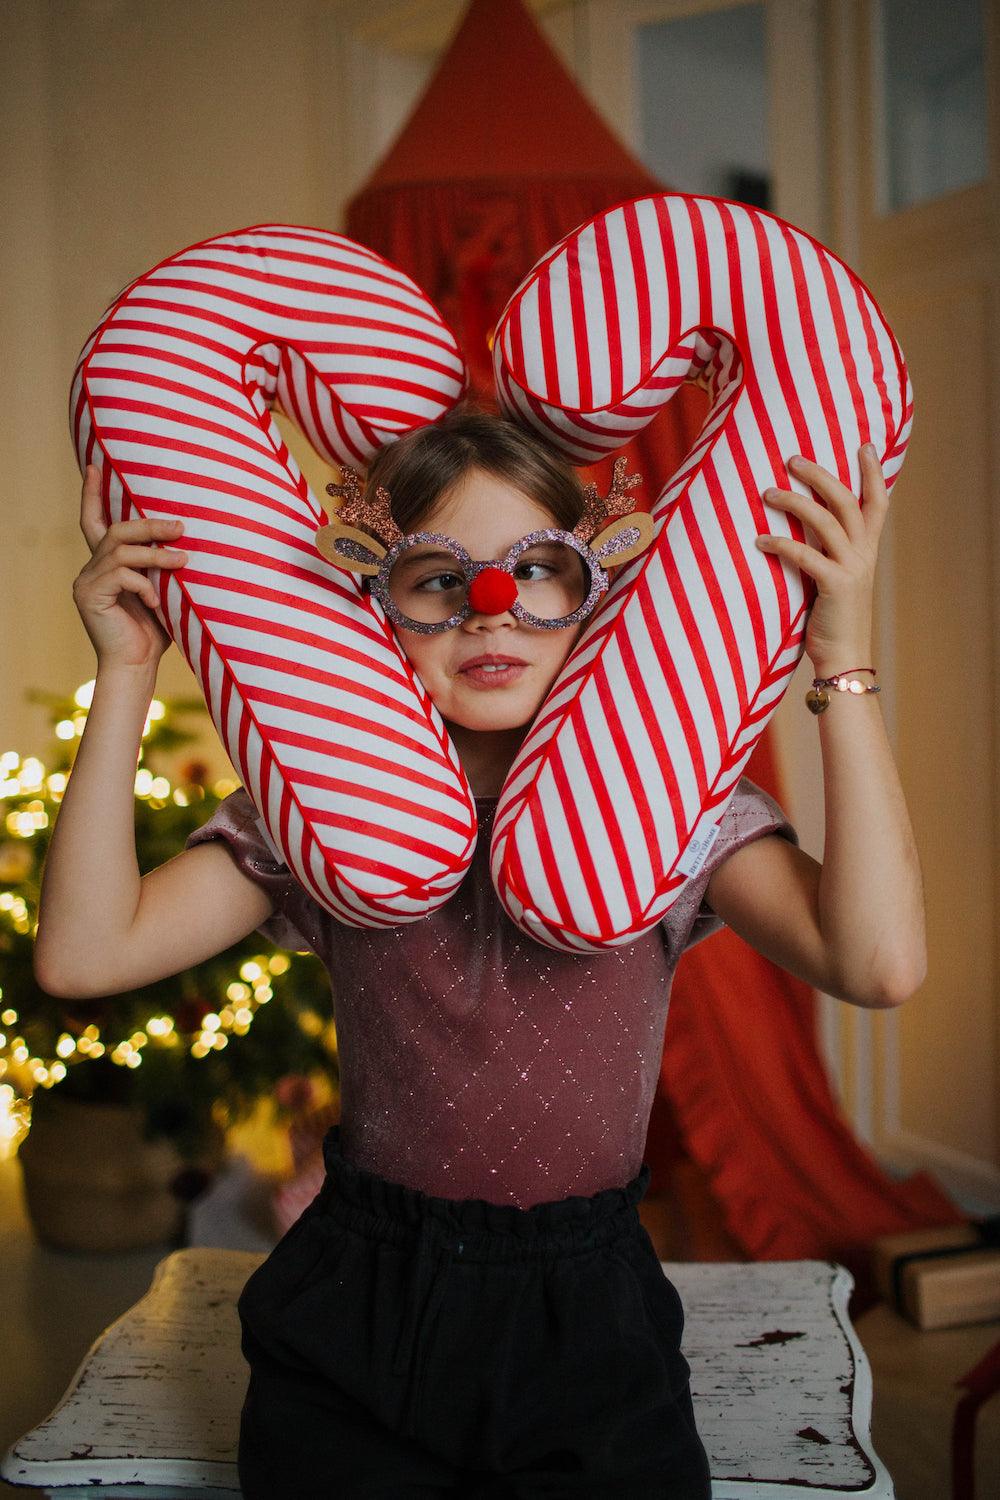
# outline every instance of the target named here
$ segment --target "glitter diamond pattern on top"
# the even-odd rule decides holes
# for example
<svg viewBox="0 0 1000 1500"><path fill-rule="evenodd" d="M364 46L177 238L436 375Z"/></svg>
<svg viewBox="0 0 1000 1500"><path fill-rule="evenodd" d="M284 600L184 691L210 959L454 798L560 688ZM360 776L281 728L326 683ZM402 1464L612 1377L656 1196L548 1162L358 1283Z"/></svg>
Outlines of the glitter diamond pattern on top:
<svg viewBox="0 0 1000 1500"><path fill-rule="evenodd" d="M242 788L224 800L206 823L188 837L186 848L220 836L245 874L270 891L276 911L258 930L273 943L315 951L331 975L341 1074L341 1139L346 1159L404 1185L445 1198L475 1197L521 1206L620 1185L638 1173L660 1066L672 977L682 952L724 925L702 900L711 873L735 848L773 831L798 844L797 834L774 799L744 776L728 805L706 862L659 925L626 946L590 955L555 951L520 933L500 906L489 877L488 854L496 799L476 799L480 834L472 865L451 901L418 922L390 929L356 928L339 923L311 898L264 842L252 801Z"/></svg>

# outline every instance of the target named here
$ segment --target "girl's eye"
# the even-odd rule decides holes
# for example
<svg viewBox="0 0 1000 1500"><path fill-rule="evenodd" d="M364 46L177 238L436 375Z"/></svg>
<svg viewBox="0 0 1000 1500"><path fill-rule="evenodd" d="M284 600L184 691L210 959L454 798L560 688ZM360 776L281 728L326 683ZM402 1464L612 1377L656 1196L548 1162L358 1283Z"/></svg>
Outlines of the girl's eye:
<svg viewBox="0 0 1000 1500"><path fill-rule="evenodd" d="M443 572L429 577L416 585L419 590L430 592L437 592L455 589L463 585L464 580L454 573ZM440 589L435 586L439 584L443 585Z"/></svg>
<svg viewBox="0 0 1000 1500"><path fill-rule="evenodd" d="M518 565L514 572L516 576L523 576L525 570L536 569L541 569L541 574L532 579L527 579L524 581L535 582L542 581L543 578L552 574L554 570L546 564L539 562L526 562Z"/></svg>

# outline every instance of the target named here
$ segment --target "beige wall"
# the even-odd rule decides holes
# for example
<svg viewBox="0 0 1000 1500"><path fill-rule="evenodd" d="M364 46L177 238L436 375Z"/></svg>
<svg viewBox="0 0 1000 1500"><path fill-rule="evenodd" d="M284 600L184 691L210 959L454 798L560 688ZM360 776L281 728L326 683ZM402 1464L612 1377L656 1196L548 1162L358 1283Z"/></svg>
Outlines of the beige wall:
<svg viewBox="0 0 1000 1500"><path fill-rule="evenodd" d="M2 242L3 458L8 518L0 561L0 749L45 752L47 715L22 701L28 685L69 692L94 672L93 654L72 603L70 583L88 555L77 522L79 479L66 431L66 394L75 356L96 315L124 282L175 249L216 232L273 218L338 228L343 206L407 114L462 8L457 0L340 0L8 0L3 17L6 74L0 96L0 147L7 231ZM881 220L870 208L870 140L875 126L865 43L872 0L768 0L770 128L778 212L820 236L865 278L888 315L908 358L918 400L914 437L884 539L879 583L877 652L885 715L917 833L927 883L931 968L923 991L898 1012L877 1016L820 996L821 1039L835 1083L860 1135L900 1167L926 1164L952 1189L1000 1207L1000 978L996 945L1000 788L997 712L1000 629L996 583L1000 554L997 180L927 211ZM720 5L722 0L538 0L531 6L572 69L622 137L636 142L628 38L638 21ZM775 718L789 812L809 852L823 857L823 789L815 722L801 704L811 670L804 661ZM160 669L163 694L199 692L180 654L172 647ZM218 773L229 763L210 725L204 747ZM994 60L998 55L997 0L988 0Z"/></svg>
<svg viewBox="0 0 1000 1500"><path fill-rule="evenodd" d="M190 242L252 223L274 220L338 227L343 201L356 184L347 178L337 8L314 0L210 0L7 0L2 21L5 74L0 96L0 165L5 224L0 246L3 291L0 330L3 431L0 439L7 513L0 559L0 633L4 639L0 704L0 748L43 754L49 742L47 713L22 699L29 685L69 693L95 672L93 651L72 602L71 581L89 555L78 524L80 480L66 425L69 382L81 345L103 308L129 279ZM172 646L164 657L159 684L163 693L201 692L180 653ZM210 724L212 759L221 772L228 761Z"/></svg>
<svg viewBox="0 0 1000 1500"><path fill-rule="evenodd" d="M988 182L895 213L881 210L876 152L868 144L881 138L880 92L863 84L873 73L871 0L840 8L847 20L832 32L843 66L843 88L834 109L858 128L839 170L854 186L852 208L845 194L842 226L907 355L919 412L899 489L883 592L882 635L894 661L895 747L924 869L929 923L929 976L918 997L899 1012L873 1018L869 1081L876 1145L901 1165L925 1165L990 1205L1000 1206L1000 955L996 938L1000 891L1000 737L997 704L1000 668L1000 475L1000 164L1000 4L985 2L993 161Z"/></svg>

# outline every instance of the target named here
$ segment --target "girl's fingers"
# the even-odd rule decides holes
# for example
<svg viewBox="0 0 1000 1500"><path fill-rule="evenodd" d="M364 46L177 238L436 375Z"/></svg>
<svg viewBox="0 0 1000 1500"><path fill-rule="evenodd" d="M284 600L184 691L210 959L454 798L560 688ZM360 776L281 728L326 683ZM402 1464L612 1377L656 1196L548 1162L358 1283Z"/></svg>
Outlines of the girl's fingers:
<svg viewBox="0 0 1000 1500"><path fill-rule="evenodd" d="M863 519L868 535L877 543L888 512L889 498L881 463L873 445L867 444L860 449L862 476Z"/></svg>
<svg viewBox="0 0 1000 1500"><path fill-rule="evenodd" d="M74 596L81 611L102 613L120 603L120 594L127 592L136 593L149 605L158 605L159 598L150 580L142 573L124 566L119 566L89 578L85 569L74 582L73 589Z"/></svg>
<svg viewBox="0 0 1000 1500"><path fill-rule="evenodd" d="M120 567L113 573L112 577L120 592L132 592L138 594L151 608L159 605L159 596L147 577L141 573L125 567Z"/></svg>
<svg viewBox="0 0 1000 1500"><path fill-rule="evenodd" d="M847 486L819 465L796 454L787 460L787 467L794 477L800 479L821 496L840 523L849 540L856 544L864 539L865 527L858 499Z"/></svg>
<svg viewBox="0 0 1000 1500"><path fill-rule="evenodd" d="M182 550L164 546L155 547L151 546L131 545L120 542L100 561L104 566L98 565L98 572L103 574L104 568L111 568L124 564L137 567L176 566L188 560L189 554Z"/></svg>
<svg viewBox="0 0 1000 1500"><path fill-rule="evenodd" d="M81 529L92 552L94 552L108 529L102 517L100 471L97 466L88 464L86 468L81 493L81 512L80 519Z"/></svg>
<svg viewBox="0 0 1000 1500"><path fill-rule="evenodd" d="M851 544L851 539L838 519L817 501L796 492L769 489L764 491L762 497L769 505L787 510L796 515L806 525L812 528L820 539L828 554L839 561L843 561Z"/></svg>
<svg viewBox="0 0 1000 1500"><path fill-rule="evenodd" d="M154 519L138 518L130 521L119 521L112 524L105 534L109 545L116 545L124 541L172 541L181 538L183 531L183 522L166 519Z"/></svg>
<svg viewBox="0 0 1000 1500"><path fill-rule="evenodd" d="M141 542L176 541L183 535L183 521L165 518L148 519L144 518L115 522L110 526L105 525L101 506L99 470L88 465L81 505L81 527L93 554L107 555L123 541ZM96 479L91 482L91 470Z"/></svg>
<svg viewBox="0 0 1000 1500"><path fill-rule="evenodd" d="M792 539L769 534L756 537L756 543L759 549L794 564L815 579L825 592L830 592L836 581L837 565L833 559L825 557L815 549Z"/></svg>

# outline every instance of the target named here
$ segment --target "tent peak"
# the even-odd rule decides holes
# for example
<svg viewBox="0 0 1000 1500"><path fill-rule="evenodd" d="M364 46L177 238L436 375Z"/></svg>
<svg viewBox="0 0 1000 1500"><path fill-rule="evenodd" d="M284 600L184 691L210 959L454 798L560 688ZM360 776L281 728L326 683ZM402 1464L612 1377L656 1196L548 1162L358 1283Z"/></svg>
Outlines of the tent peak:
<svg viewBox="0 0 1000 1500"><path fill-rule="evenodd" d="M659 184L613 133L577 85L520 0L472 0L425 91L395 141L366 184L366 190L414 182L523 178L595 179L608 177L634 182L635 194L656 190Z"/></svg>

